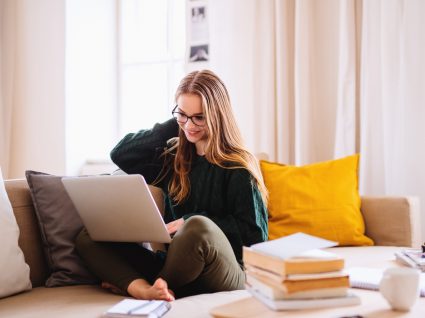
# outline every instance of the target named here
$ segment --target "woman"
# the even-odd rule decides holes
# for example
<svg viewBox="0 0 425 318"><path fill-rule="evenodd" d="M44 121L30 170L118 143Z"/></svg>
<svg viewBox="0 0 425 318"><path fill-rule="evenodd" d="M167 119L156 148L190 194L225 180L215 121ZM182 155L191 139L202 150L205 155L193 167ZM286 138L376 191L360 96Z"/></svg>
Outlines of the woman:
<svg viewBox="0 0 425 318"><path fill-rule="evenodd" d="M245 149L232 112L228 93L223 83L213 72L205 70L189 73L181 82L176 93L176 105L172 112L174 118L162 124L156 124L152 129L126 135L111 152L111 158L121 169L130 174L142 174L147 182L161 187L165 195L166 205L164 217L169 233L175 235L166 252L153 252L133 243L107 243L93 242L84 229L77 238L77 250L90 268L104 283L103 287L121 290L138 299L161 299L171 301L174 297L244 288L245 277L242 265L242 247L267 240L267 194L257 160Z"/></svg>

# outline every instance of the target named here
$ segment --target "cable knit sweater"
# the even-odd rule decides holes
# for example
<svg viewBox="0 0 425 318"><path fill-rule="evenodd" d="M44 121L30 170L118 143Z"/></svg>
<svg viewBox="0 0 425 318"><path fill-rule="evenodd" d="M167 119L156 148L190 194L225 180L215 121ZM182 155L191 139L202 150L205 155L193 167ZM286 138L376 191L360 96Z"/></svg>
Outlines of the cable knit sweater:
<svg viewBox="0 0 425 318"><path fill-rule="evenodd" d="M189 175L190 185L190 193L187 199L176 206L168 194L168 184L171 178L172 169L157 185L163 189L165 195L166 205L164 219L166 223L181 218L186 219L194 215L203 215L214 221L226 235L232 247L238 262L242 263L242 245L249 246L255 243L265 241L268 235L267 218L267 212L260 193L249 172L244 168L230 169L222 168L207 161L205 157L196 155L195 151ZM175 120L171 119L164 123L156 125L151 129L128 134L121 140L111 152L111 160L125 172L131 174L142 174L148 183L152 183L157 178L165 164L172 166L172 162L167 162L162 154L167 147L167 141L178 135L178 126Z"/></svg>

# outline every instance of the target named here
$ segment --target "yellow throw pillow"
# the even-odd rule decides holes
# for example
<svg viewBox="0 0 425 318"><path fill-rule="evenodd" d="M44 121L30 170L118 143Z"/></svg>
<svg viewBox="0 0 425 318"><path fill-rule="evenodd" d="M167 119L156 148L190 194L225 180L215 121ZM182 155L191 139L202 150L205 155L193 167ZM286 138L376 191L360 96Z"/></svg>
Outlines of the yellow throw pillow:
<svg viewBox="0 0 425 318"><path fill-rule="evenodd" d="M269 192L269 239L274 239L298 232L302 232L338 242L341 245L373 245L373 241L364 235L365 230L364 221L360 209L360 197L358 191L358 170L359 154L339 159L297 167L264 161L260 161L265 184Z"/></svg>

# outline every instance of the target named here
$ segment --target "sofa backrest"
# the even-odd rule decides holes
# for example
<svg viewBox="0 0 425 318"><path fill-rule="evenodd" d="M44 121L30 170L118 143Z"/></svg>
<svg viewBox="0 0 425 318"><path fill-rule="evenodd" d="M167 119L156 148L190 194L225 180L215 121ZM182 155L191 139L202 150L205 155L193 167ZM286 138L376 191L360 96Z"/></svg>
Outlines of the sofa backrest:
<svg viewBox="0 0 425 318"><path fill-rule="evenodd" d="M26 262L30 268L30 276L33 287L43 286L49 274L49 269L44 254L40 232L29 189L27 182L23 180L6 180L5 182L6 190L12 205L13 209L20 231L19 244L24 254Z"/></svg>
<svg viewBox="0 0 425 318"><path fill-rule="evenodd" d="M403 246L417 247L421 244L420 217L420 212L418 198L412 197L388 197L362 197L361 211L364 218L367 236L373 239L376 245ZM19 245L24 253L25 259L31 270L30 275L33 287L43 286L50 273L45 257L38 223L28 185L25 179L17 180L5 180L5 186L20 230ZM163 207L162 191L158 188L150 186L153 196L162 211ZM159 247L153 246L154 250Z"/></svg>

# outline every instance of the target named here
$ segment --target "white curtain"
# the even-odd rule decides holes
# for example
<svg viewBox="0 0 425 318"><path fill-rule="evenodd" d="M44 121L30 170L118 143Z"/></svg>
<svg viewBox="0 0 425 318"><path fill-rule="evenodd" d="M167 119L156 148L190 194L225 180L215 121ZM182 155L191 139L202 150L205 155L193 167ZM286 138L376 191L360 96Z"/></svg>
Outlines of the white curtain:
<svg viewBox="0 0 425 318"><path fill-rule="evenodd" d="M240 0L232 1L218 0L212 2L211 65L224 79L231 93L234 109L249 148L257 153L266 152L270 159L292 164L304 164L328 159L356 152L357 115L356 106L357 30L356 22L357 12L355 0L344 1L332 0L313 1L309 0Z"/></svg>
<svg viewBox="0 0 425 318"><path fill-rule="evenodd" d="M12 124L12 117L14 86L16 43L16 11L17 1L11 0L0 0L0 164L1 165L5 179L8 175L8 170L9 166Z"/></svg>
<svg viewBox="0 0 425 318"><path fill-rule="evenodd" d="M404 194L420 196L422 202L425 203L425 57L425 2L420 0L382 0L380 1L365 1L363 5L363 14L361 88L361 125L362 181L361 185L363 192L373 194Z"/></svg>
<svg viewBox="0 0 425 318"><path fill-rule="evenodd" d="M352 0L233 0L211 0L211 67L222 76L229 88L235 112L249 148L256 153L266 152L271 160L297 165L332 159L361 152L360 189L363 194L376 195L417 195L425 203L425 53L425 0L376 0L372 1ZM425 234L425 215L422 226Z"/></svg>

